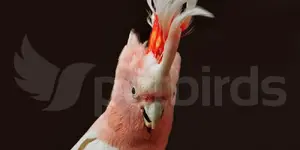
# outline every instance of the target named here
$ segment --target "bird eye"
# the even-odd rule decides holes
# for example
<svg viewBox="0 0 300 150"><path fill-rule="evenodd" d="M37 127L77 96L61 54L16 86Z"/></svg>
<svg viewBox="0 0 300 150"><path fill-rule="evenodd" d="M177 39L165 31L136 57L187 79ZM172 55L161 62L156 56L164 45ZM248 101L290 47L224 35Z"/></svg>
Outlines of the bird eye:
<svg viewBox="0 0 300 150"><path fill-rule="evenodd" d="M131 91L133 95L137 92L136 91L134 87L132 87L132 91Z"/></svg>

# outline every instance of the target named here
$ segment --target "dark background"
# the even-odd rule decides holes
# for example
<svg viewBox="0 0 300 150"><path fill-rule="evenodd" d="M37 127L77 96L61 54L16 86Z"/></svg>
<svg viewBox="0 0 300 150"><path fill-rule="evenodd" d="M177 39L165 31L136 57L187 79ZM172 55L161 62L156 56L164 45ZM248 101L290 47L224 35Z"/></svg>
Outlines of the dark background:
<svg viewBox="0 0 300 150"><path fill-rule="evenodd" d="M249 75L250 67L255 65L259 67L260 81L267 76L284 76L287 84L276 86L284 89L287 93L287 100L285 105L273 108L261 105L261 98L271 98L260 90L258 106L246 107L236 106L229 97L229 86L224 86L223 107L201 105L201 97L194 105L187 107L175 107L175 117L172 131L167 149L203 149L207 150L224 149L299 149L299 130L297 107L299 99L296 95L298 71L297 54L300 49L300 12L300 5L291 0L218 0L201 0L198 4L213 13L217 17L213 19L197 17L193 21L194 32L181 40L179 51L182 57L182 63L181 76L191 76L201 83L202 76L228 76L232 78L239 76ZM62 68L76 62L87 62L97 64L96 68L88 74L78 101L72 108L58 112L49 112L41 111L51 102L42 102L32 99L29 94L21 90L15 83L13 79L14 75L10 76L13 94L6 100L13 103L12 113L9 122L14 123L12 127L13 137L8 139L13 145L25 149L48 149L67 150L71 148L93 123L97 119L94 115L94 104L93 79L97 76L113 76L117 62L118 55L126 43L130 29L134 28L140 35L142 41L147 40L151 30L146 21L148 7L145 0L126 0L124 1L111 1L55 3L41 1L36 3L26 2L15 4L7 13L10 19L6 44L9 58L9 67L12 66L14 52L19 52L24 35L28 35L29 40L36 51L52 63ZM179 95L188 96L190 89L186 86L181 86ZM211 73L202 73L201 68L204 64L211 67ZM108 84L104 91L108 99L112 87ZM247 86L241 89L241 95L247 95L249 90Z"/></svg>

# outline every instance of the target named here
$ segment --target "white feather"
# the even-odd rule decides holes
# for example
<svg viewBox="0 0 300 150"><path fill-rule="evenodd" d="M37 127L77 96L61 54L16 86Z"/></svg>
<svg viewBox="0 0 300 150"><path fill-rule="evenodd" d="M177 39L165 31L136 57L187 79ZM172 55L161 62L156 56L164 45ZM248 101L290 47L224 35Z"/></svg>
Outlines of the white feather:
<svg viewBox="0 0 300 150"><path fill-rule="evenodd" d="M148 12L149 16L148 18L147 16L147 22L152 28L153 26L153 22L152 22L154 19L154 13L152 12Z"/></svg>
<svg viewBox="0 0 300 150"><path fill-rule="evenodd" d="M148 6L149 6L151 11L154 12L155 11L152 4L152 0L147 0Z"/></svg>
<svg viewBox="0 0 300 150"><path fill-rule="evenodd" d="M88 143L84 149L85 150L118 150L118 149L111 146L104 142L97 139L97 135L96 132L91 129L89 129L81 138L74 146L71 150L79 150L80 146L82 145L84 141L88 139L92 139L96 138L96 139L89 143Z"/></svg>
<svg viewBox="0 0 300 150"><path fill-rule="evenodd" d="M109 145L99 140L96 140L88 144L84 150L119 150L119 149L112 147Z"/></svg>
<svg viewBox="0 0 300 150"><path fill-rule="evenodd" d="M209 12L198 6L197 7L187 10L182 13L176 17L174 19L171 25L170 30L174 31L177 28L181 25L182 21L184 21L187 17L199 15L210 17L213 17L213 15Z"/></svg>
<svg viewBox="0 0 300 150"><path fill-rule="evenodd" d="M186 17L191 17L197 15L201 15L207 17L214 17L212 13L209 12L203 8L198 6L196 6L198 0L147 0L147 2L149 6L152 13L151 13L147 19L148 24L152 27L154 20L154 14L156 14L157 15L159 20L158 21L160 25L162 28L164 34L167 34L170 29L169 28L170 23L171 25L171 26L176 28L180 26L180 24L178 26L178 22L174 24L176 24L177 25L172 25L174 22L171 24L171 20L174 16L174 20L175 22L175 18L180 23L186 19L188 18ZM187 7L184 12L181 13L182 8L185 3L187 4ZM190 21L190 19L189 18L188 21L188 25ZM153 7L152 3L153 1L154 5ZM193 10L196 8L198 10ZM180 17L179 18L179 19L176 18Z"/></svg>

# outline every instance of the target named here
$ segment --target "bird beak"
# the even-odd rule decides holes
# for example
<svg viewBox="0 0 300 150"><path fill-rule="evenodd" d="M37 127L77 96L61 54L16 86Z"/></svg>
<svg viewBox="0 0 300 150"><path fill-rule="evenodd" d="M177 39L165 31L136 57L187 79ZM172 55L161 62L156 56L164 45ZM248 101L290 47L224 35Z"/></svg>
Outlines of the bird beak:
<svg viewBox="0 0 300 150"><path fill-rule="evenodd" d="M143 112L144 121L147 128L154 129L155 129L155 127L161 118L163 114L163 106L160 101L156 100L156 101L149 103L145 104L143 108L144 109Z"/></svg>

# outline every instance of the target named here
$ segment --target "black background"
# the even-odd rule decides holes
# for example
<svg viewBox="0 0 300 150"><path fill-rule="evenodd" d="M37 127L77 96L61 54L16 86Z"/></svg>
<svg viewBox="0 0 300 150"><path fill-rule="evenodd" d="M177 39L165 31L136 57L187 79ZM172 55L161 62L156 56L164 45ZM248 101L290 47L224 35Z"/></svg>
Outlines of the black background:
<svg viewBox="0 0 300 150"><path fill-rule="evenodd" d="M294 92L298 91L296 80L298 67L296 55L300 48L300 12L300 5L288 0L229 0L225 1L209 0L201 0L198 4L213 13L217 17L213 19L199 17L195 18L193 24L195 31L181 40L179 51L182 57L182 63L181 76L191 76L201 83L202 76L227 76L234 78L238 76L249 75L250 67L255 65L259 67L260 81L266 76L283 76L286 80L286 85L276 85L287 92L287 100L285 105L274 108L261 105L261 98L271 98L260 90L258 106L246 107L236 106L229 97L229 86L224 86L223 107L209 106L202 106L200 98L194 105L187 107L175 107L175 120L167 149L243 149L299 149L299 142L297 104L299 99ZM147 40L151 30L146 21L148 7L145 0L126 0L124 1L111 1L55 3L41 1L36 3L26 2L16 4L7 12L11 25L6 30L10 32L6 37L9 55L9 63L11 67L14 52L19 52L24 35L28 35L29 40L36 51L52 63L60 67L64 67L75 62L88 62L96 64L96 68L88 75L79 99L75 106L66 110L58 112L47 112L41 110L52 102L42 102L32 99L29 94L17 87L11 75L13 96L4 99L13 103L11 116L9 122L13 122L13 137L8 140L23 149L64 150L70 149L86 131L96 119L94 115L94 104L93 79L97 76L113 76L119 54L127 40L130 29L134 28L140 35L142 41ZM179 95L188 96L189 87L181 86ZM201 68L204 64L211 67L211 73L202 73ZM108 99L111 91L111 85L107 85L104 91ZM247 95L249 90L246 85L241 91L241 95Z"/></svg>

